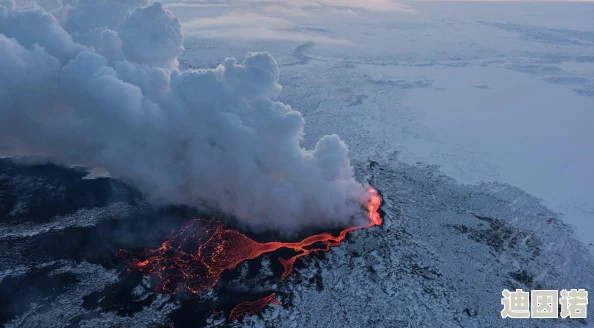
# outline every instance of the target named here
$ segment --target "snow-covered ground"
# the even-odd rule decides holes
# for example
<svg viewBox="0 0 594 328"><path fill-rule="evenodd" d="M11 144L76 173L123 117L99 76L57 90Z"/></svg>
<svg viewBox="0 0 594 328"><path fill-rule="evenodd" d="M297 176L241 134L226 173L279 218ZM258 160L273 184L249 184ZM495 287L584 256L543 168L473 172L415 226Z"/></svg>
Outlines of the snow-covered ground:
<svg viewBox="0 0 594 328"><path fill-rule="evenodd" d="M284 306L270 306L262 319L252 316L245 319L244 326L259 327L471 327L591 327L593 323L590 318L584 321L556 319L546 320L518 320L500 319L501 289L565 289L569 285L592 286L592 262L586 260L584 247L555 215L531 196L517 188L497 183L483 183L477 186L462 185L424 165L411 166L394 163L388 167L373 165L357 170L384 192L386 217L384 226L354 232L350 240L329 252L323 260L305 258L306 267L288 278L288 283L281 286L279 299Z"/></svg>
<svg viewBox="0 0 594 328"><path fill-rule="evenodd" d="M322 255L303 258L284 282L273 271L278 264L273 256L265 255L261 261L245 262L222 284L198 296L154 294L150 278L126 271L116 250L160 245L163 235L197 213L187 208L156 209L144 202L137 191L113 179L94 179L102 175L48 164L35 165L0 159L0 209L5 213L0 228L0 323L10 327L164 327L169 326L336 327L592 327L594 302L589 301L589 319L512 320L500 318L502 289L594 289L593 260L565 222L577 227L577 235L584 241L594 243L594 11L594 3L452 3L416 2L405 5L382 0L269 0L226 0L167 4L183 23L186 50L181 56L181 67L211 68L230 56L242 58L249 51L269 51L281 65L282 100L303 113L306 121L303 145L309 149L323 135L335 133L348 143L357 179L377 187L384 197L385 225L352 232L343 244ZM276 292L280 305L268 305L261 315L248 316L235 323L226 322L227 313L215 312L226 299L243 295Z"/></svg>
<svg viewBox="0 0 594 328"><path fill-rule="evenodd" d="M13 195L5 204L21 210L11 212L0 226L0 301L3 305L0 318L9 327L397 327L591 327L594 302L589 302L587 319L501 319L501 290L563 289L578 288L594 291L594 266L584 246L558 217L534 198L518 188L499 183L461 184L426 164L410 165L397 161L381 164L371 162L355 164L357 178L372 184L383 192L384 225L351 232L341 245L318 257L313 255L301 259L285 281L272 268L279 267L276 254L265 254L261 261L242 262L231 279L202 294L194 296L155 294L150 277L143 277L119 265L115 253L118 249L147 244L158 245L177 220L174 215L190 215L166 210L156 211L143 202L112 203L102 196L114 180L87 180L72 170L50 165L30 167L0 159L0 193ZM227 322L228 313L214 312L230 296L234 305L241 294L268 294L276 291L280 305L268 305L261 315L248 316L235 323ZM52 192L31 192L32 181ZM131 189L121 191L119 201L130 199ZM53 211L66 214L52 215L44 204L54 200ZM39 218L34 216L41 208L49 215ZM26 225L26 233L14 234L10 230L19 230Z"/></svg>
<svg viewBox="0 0 594 328"><path fill-rule="evenodd" d="M181 3L168 4L168 8L182 21L186 50L182 55L182 67L213 67L229 56L243 57L247 51L269 51L280 65L283 91L280 99L303 113L306 120L305 146L310 147L321 135L336 133L349 144L353 160L389 161L395 158L410 163L421 162L439 165L441 171L461 182L499 181L516 186L541 199L574 227L582 241L594 243L594 19L594 3L488 3L412 2L407 5L384 6L380 0L367 6L356 2L324 1L317 7L307 0L290 7L284 2L193 2L189 5Z"/></svg>

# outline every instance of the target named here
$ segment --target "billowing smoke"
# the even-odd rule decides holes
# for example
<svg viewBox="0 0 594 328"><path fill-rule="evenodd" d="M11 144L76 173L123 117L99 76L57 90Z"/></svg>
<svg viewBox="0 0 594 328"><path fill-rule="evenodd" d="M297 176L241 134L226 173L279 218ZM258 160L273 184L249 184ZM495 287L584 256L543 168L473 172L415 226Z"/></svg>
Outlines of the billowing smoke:
<svg viewBox="0 0 594 328"><path fill-rule="evenodd" d="M193 205L208 204L236 217L254 229L292 231L304 226L348 223L367 199L367 190L354 179L346 145L334 134L320 139L312 151L301 148L304 120L300 113L275 100L281 91L277 64L268 53L248 53L242 61L227 59L215 69L179 70L177 56L184 50L179 21L159 3L148 4L148 0L44 0L37 4L0 0L0 149L10 149L13 154L45 154L63 163L100 167L138 187L154 202Z"/></svg>

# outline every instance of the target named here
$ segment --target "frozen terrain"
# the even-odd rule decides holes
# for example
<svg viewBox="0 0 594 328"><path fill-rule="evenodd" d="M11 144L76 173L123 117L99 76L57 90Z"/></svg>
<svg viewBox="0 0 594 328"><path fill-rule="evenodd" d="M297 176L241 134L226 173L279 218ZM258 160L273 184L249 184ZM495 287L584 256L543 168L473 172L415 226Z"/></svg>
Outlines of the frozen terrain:
<svg viewBox="0 0 594 328"><path fill-rule="evenodd" d="M594 327L594 302L590 301L588 319L505 320L500 318L502 289L559 289L582 288L594 292L594 264L591 255L594 230L594 3L454 3L329 0L271 1L265 0L168 2L167 8L181 19L185 40L181 68L215 67L227 57L243 58L248 51L269 51L279 64L283 89L281 100L303 113L306 121L303 145L310 149L322 135L337 133L348 145L358 181L370 183L382 193L385 224L354 232L330 252L297 260L294 272L283 281L276 253L242 263L237 269L225 273L213 290L200 294L154 294L154 279L128 270L117 250L158 247L170 231L199 216L218 220L222 217L183 206L156 207L148 203L135 187L81 167L64 167L36 160L22 161L0 158L0 326L13 327L513 327ZM280 305L268 305L261 315L248 316L232 324L226 321L232 305L276 292Z"/></svg>
<svg viewBox="0 0 594 328"><path fill-rule="evenodd" d="M594 242L594 29L594 3L409 3L410 7L308 7L306 1L303 7L266 3L230 2L223 6L204 3L199 7L176 3L167 7L180 18L186 38L182 67L213 67L228 56L243 57L247 51L269 51L280 65L283 91L280 99L303 113L306 120L305 145L309 147L323 134L338 133L351 148L351 157L359 159L389 160L395 153L406 163L422 162L439 165L441 171L462 182L498 181L512 184L541 199L576 229L580 238L589 243Z"/></svg>
<svg viewBox="0 0 594 328"><path fill-rule="evenodd" d="M594 291L593 264L583 243L576 240L570 228L536 199L517 188L499 183L484 183L476 186L462 185L427 165L409 165L394 160L389 163L364 162L356 165L358 180L369 182L381 190L384 198L385 223L381 226L353 232L342 245L319 257L311 256L297 262L296 270L284 281L279 278L281 270L274 254L243 263L211 290L198 296L154 294L150 279L135 272L127 272L124 263L115 253L121 248L155 247L163 241L167 232L199 214L190 209L174 208L155 209L147 205L131 187L107 178L87 179L84 170L73 170L51 165L21 165L2 158L0 162L0 196L3 200L0 212L4 218L0 226L0 323L10 327L157 327L236 326L259 327L501 327L590 327L593 319L502 320L500 316L502 289L558 289L581 288ZM281 305L271 305L259 316L249 316L235 323L227 323L226 317L228 306L246 297L251 298L275 291ZM594 305L591 301L588 310L593 313Z"/></svg>

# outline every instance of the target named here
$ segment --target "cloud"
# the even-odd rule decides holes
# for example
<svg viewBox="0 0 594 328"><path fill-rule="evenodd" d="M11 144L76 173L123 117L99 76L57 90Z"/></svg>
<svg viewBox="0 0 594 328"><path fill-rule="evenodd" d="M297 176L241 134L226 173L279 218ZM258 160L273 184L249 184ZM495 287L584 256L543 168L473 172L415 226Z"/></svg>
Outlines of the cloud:
<svg viewBox="0 0 594 328"><path fill-rule="evenodd" d="M243 60L227 59L215 69L178 70L177 57L184 48L180 22L158 2L144 7L144 1L126 0L98 2L81 0L77 4L60 7L50 13L38 6L26 8L18 6L11 0L0 0L0 149L11 154L46 154L63 163L105 168L112 175L135 185L153 202L213 207L235 217L252 229L292 232L306 226L344 225L364 216L361 206L367 198L367 190L354 179L346 145L335 135L322 137L313 149L301 148L304 124L303 115L277 100L281 90L278 66L268 53L248 53ZM233 24L229 18L196 21L193 26L205 30ZM286 26L282 20L268 20L269 25Z"/></svg>
<svg viewBox="0 0 594 328"><path fill-rule="evenodd" d="M165 3L164 4L165 8L208 8L227 7L231 7L231 5L230 4L222 3L202 3L180 2L167 2Z"/></svg>
<svg viewBox="0 0 594 328"><path fill-rule="evenodd" d="M312 42L351 45L349 41L341 39L332 38L322 35L309 34L298 31L294 23L284 18L280 18L248 12L244 13L237 12L233 12L229 14L215 17L201 18L195 19L184 23L183 30L185 35L191 37L209 38L256 39L283 40L290 40L304 42Z"/></svg>
<svg viewBox="0 0 594 328"><path fill-rule="evenodd" d="M311 13L306 11L299 7L295 6L294 6L271 5L264 8L264 11L270 14L274 15L278 15L298 17L307 17L311 15Z"/></svg>
<svg viewBox="0 0 594 328"><path fill-rule="evenodd" d="M123 54L130 60L139 63L166 68L173 68L177 67L177 57L183 50L183 38L180 30L181 26L180 22L169 12L164 9L159 3L151 6L136 9L122 20L119 25L118 34L121 40ZM157 50L154 49L157 45L161 47Z"/></svg>
<svg viewBox="0 0 594 328"><path fill-rule="evenodd" d="M85 48L73 42L72 37L65 31L61 27L55 17L48 13L40 7L28 7L21 10L14 10L15 3L8 0L8 6L4 6L0 11L5 13L1 16L0 27L1 33L7 37L17 39L22 46L30 48L36 45L44 48L62 63Z"/></svg>
<svg viewBox="0 0 594 328"><path fill-rule="evenodd" d="M253 13L241 13L236 12L226 15L210 18L211 17L195 19L184 23L184 31L203 29L239 28L250 27L256 27L265 26L269 28L280 28L293 26L293 23L287 20Z"/></svg>
<svg viewBox="0 0 594 328"><path fill-rule="evenodd" d="M201 0L189 0L184 2L172 2L179 6L187 6L194 5L198 6L217 5L227 5L233 7L241 7L249 9L255 5L262 5L266 7L271 7L284 15L297 16L309 14L309 10L314 8L349 9L359 9L374 12L391 12L416 13L415 9L409 5L391 0L368 0L364 1L358 0L244 0L222 1L216 2Z"/></svg>
<svg viewBox="0 0 594 328"><path fill-rule="evenodd" d="M262 27L247 27L245 28L234 28L215 30L188 31L187 35L203 38L214 39L228 38L229 39L256 40L279 40L303 42L309 42L333 44L347 45L349 46L354 44L348 40L331 38L321 35L316 35L286 30L278 30Z"/></svg>
<svg viewBox="0 0 594 328"><path fill-rule="evenodd" d="M332 9L328 12L333 15L348 16L354 17L359 15L353 10L349 8L347 9Z"/></svg>
<svg viewBox="0 0 594 328"><path fill-rule="evenodd" d="M315 1L323 5L332 7L353 8L361 9L369 11L378 12L390 12L394 11L397 12L414 13L417 11L409 5L396 2L389 0L368 0L364 1L354 0L317 0Z"/></svg>

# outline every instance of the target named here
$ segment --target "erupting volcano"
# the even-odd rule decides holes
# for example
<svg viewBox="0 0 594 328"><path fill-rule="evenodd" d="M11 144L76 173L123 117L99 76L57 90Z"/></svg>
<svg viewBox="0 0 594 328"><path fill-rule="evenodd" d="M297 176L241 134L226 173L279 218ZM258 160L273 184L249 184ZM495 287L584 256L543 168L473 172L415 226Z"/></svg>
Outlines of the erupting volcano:
<svg viewBox="0 0 594 328"><path fill-rule="evenodd" d="M176 293L182 287L194 293L200 293L213 287L219 280L223 271L233 269L243 261L256 258L263 254L285 248L293 250L297 253L288 259L278 258L284 269L281 279L285 279L287 275L291 273L296 260L313 252L328 251L331 247L338 246L350 231L381 225L382 219L378 212L382 199L375 189L370 188L367 207L369 224L347 228L341 231L338 236L334 236L330 233L323 233L310 236L299 242L272 242L260 243L253 240L238 231L224 228L221 222L198 219L190 221L178 233L172 233L166 241L157 249L143 251L138 253L121 250L119 254L124 257L131 268L141 271L143 274L157 276L160 280L156 291L163 292ZM267 297L251 302L245 302L238 305L232 312L229 320L233 321L240 316L258 311L265 307L269 302L277 303L273 293Z"/></svg>

